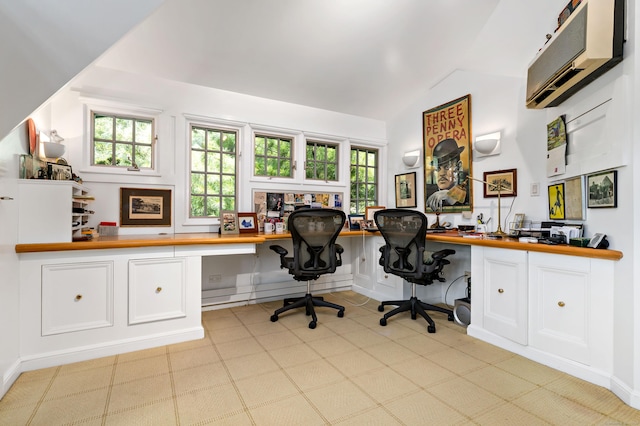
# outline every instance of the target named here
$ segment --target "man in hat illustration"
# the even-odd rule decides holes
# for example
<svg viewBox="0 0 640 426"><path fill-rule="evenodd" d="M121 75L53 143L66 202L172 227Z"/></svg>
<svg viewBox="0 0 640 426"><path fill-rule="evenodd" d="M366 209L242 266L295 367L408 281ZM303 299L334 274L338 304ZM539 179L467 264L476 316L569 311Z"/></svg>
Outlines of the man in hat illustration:
<svg viewBox="0 0 640 426"><path fill-rule="evenodd" d="M464 149L464 147L459 147L454 139L449 138L441 141L436 145L433 151L433 164L435 171L438 190L429 196L426 203L434 212L440 211L443 205L453 205L466 202L466 190L463 195L458 192L460 192L461 186L458 187L455 195L451 189L464 182L465 178L460 158L460 154Z"/></svg>

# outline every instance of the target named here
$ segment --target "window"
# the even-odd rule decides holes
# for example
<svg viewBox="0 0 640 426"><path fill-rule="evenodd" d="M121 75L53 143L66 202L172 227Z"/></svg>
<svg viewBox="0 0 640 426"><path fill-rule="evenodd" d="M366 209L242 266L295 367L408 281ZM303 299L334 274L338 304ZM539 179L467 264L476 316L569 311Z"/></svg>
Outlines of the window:
<svg viewBox="0 0 640 426"><path fill-rule="evenodd" d="M338 181L338 147L337 145L313 141L307 141L306 150L306 162L305 164L306 178L314 180L334 181Z"/></svg>
<svg viewBox="0 0 640 426"><path fill-rule="evenodd" d="M192 125L190 129L191 146L190 187L190 217L220 217L221 210L236 210L236 157L238 135L236 131L231 131Z"/></svg>
<svg viewBox="0 0 640 426"><path fill-rule="evenodd" d="M350 212L356 214L364 214L366 206L373 206L378 205L377 201L378 185L378 150L362 148L351 148L350 169L351 174L350 181Z"/></svg>
<svg viewBox="0 0 640 426"><path fill-rule="evenodd" d="M150 118L117 115L92 112L92 165L129 168L129 167L154 169L154 150L155 130L154 120Z"/></svg>
<svg viewBox="0 0 640 426"><path fill-rule="evenodd" d="M254 140L254 176L282 177L292 177L292 152L293 138L288 138L262 135L256 134Z"/></svg>

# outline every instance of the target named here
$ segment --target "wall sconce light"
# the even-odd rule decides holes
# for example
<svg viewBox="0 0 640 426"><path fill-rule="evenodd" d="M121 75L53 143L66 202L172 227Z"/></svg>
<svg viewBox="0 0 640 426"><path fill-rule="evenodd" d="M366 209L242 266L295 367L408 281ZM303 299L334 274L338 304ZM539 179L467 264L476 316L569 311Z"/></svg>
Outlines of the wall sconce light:
<svg viewBox="0 0 640 426"><path fill-rule="evenodd" d="M420 158L420 149L416 149L418 150L414 150L405 152L402 158L403 163L409 168L413 168L418 167L419 162Z"/></svg>
<svg viewBox="0 0 640 426"><path fill-rule="evenodd" d="M500 132L493 133L476 137L473 148L477 155L481 157L486 156L496 155L501 153L501 146L500 148L501 137Z"/></svg>

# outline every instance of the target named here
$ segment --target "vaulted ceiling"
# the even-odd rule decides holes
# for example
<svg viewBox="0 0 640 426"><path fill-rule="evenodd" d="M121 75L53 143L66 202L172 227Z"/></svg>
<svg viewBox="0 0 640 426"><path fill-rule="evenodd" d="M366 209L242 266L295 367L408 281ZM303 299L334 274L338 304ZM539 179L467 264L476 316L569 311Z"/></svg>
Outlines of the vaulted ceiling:
<svg viewBox="0 0 640 426"><path fill-rule="evenodd" d="M524 78L528 63L545 41L545 34L554 30L556 17L566 0L538 0L534 2L517 0L174 0L166 0L158 10L122 39L97 61L97 65L174 80L381 120L390 120L403 107L419 97L456 69L468 70Z"/></svg>

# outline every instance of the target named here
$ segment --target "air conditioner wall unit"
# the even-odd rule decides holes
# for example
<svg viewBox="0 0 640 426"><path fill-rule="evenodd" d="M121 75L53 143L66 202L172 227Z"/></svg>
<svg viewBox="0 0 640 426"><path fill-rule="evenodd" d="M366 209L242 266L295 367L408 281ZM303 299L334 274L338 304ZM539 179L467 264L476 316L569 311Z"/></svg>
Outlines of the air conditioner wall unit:
<svg viewBox="0 0 640 426"><path fill-rule="evenodd" d="M528 67L526 102L527 108L545 108L559 105L582 88L613 67L622 60L624 39L624 0L583 0L580 4L538 53Z"/></svg>

